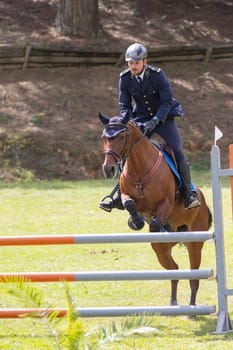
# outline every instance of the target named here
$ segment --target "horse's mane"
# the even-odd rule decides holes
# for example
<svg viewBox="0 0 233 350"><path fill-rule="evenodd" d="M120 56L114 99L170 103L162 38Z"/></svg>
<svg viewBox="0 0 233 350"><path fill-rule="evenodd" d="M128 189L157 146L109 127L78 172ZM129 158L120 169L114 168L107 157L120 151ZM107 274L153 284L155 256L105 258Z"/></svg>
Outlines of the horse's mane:
<svg viewBox="0 0 233 350"><path fill-rule="evenodd" d="M133 120L130 120L127 125L128 125L128 126L132 132L133 132L134 136L139 137L145 136ZM146 136L145 139L147 140Z"/></svg>
<svg viewBox="0 0 233 350"><path fill-rule="evenodd" d="M133 120L130 120L127 124L133 135L136 140L142 138L144 138L144 142L151 144L154 147L158 150L165 150L170 156L173 160L173 161L176 165L176 163L175 157L173 151L170 146L169 146L163 142L161 143L157 142L156 140L152 140L146 137Z"/></svg>

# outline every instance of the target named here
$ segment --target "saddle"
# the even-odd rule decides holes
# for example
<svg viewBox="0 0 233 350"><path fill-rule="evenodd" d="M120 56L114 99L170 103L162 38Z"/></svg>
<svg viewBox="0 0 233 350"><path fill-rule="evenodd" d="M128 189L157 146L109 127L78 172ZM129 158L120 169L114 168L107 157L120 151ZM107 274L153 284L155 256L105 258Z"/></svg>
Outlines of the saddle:
<svg viewBox="0 0 233 350"><path fill-rule="evenodd" d="M163 154L163 156L169 166L175 177L177 185L178 190L181 190L182 188L182 179L179 173L177 164L174 153L171 147L168 145L164 143L164 144L157 143L156 141L151 141ZM196 187L192 181L191 180L190 188L192 192L197 193L197 191Z"/></svg>
<svg viewBox="0 0 233 350"><path fill-rule="evenodd" d="M171 147L168 145L164 143L157 143L156 141L152 140L151 143L163 153L163 156L169 166L175 177L178 189L181 189L182 185L182 180L179 174L177 164L174 153Z"/></svg>

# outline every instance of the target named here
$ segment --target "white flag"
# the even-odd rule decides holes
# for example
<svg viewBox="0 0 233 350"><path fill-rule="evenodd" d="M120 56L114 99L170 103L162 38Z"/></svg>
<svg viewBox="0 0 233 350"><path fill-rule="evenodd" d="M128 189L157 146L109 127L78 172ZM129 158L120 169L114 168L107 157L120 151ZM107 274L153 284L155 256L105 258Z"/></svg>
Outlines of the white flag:
<svg viewBox="0 0 233 350"><path fill-rule="evenodd" d="M214 142L215 146L216 144L216 143L223 135L223 134L220 129L216 126L215 125L215 129Z"/></svg>

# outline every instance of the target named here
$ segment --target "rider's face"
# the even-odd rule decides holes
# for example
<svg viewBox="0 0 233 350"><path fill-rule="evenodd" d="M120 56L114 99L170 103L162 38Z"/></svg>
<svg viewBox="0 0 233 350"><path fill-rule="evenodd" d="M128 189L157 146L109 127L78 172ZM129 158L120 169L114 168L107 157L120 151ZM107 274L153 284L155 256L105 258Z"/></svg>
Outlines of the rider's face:
<svg viewBox="0 0 233 350"><path fill-rule="evenodd" d="M147 60L145 59L138 61L128 61L128 66L132 75L134 76L135 75L140 75L142 72L144 68L144 66L147 62Z"/></svg>

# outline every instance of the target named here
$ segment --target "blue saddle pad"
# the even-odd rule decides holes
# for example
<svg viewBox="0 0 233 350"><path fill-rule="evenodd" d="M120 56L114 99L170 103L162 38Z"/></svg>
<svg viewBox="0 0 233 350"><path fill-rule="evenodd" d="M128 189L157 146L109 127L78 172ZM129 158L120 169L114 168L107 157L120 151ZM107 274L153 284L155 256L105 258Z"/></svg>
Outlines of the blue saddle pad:
<svg viewBox="0 0 233 350"><path fill-rule="evenodd" d="M162 151L164 159L166 160L170 168L175 176L175 177L179 190L182 186L182 180L174 163L170 155L164 150ZM196 188L194 184L191 181L191 191L196 192Z"/></svg>

